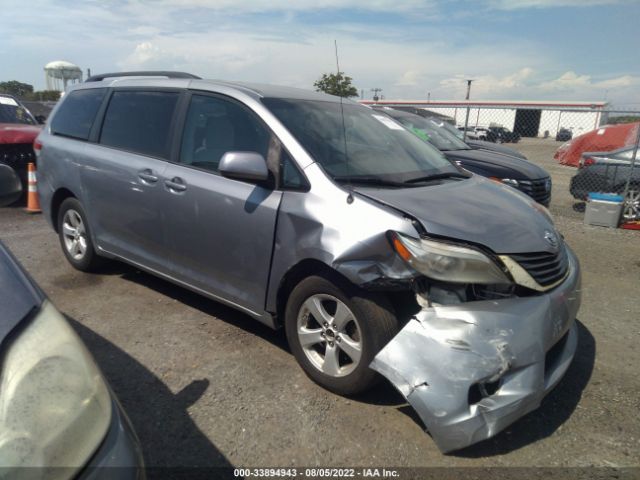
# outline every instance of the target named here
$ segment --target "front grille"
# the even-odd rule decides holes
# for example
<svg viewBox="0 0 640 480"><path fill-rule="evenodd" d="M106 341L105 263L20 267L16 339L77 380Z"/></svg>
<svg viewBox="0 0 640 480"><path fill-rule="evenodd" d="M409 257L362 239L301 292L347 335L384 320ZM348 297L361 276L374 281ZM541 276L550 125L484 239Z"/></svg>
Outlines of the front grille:
<svg viewBox="0 0 640 480"><path fill-rule="evenodd" d="M30 162L35 162L35 155L32 144L28 143L26 144L0 144L0 162L8 165L17 170L26 170L27 164Z"/></svg>
<svg viewBox="0 0 640 480"><path fill-rule="evenodd" d="M564 244L560 244L559 251L555 253L539 252L535 253L511 254L510 257L518 263L523 268L542 286L548 286L562 279L567 273L569 263L566 249Z"/></svg>
<svg viewBox="0 0 640 480"><path fill-rule="evenodd" d="M549 177L535 180L519 180L519 189L524 193L528 195L538 202L546 206L549 205L551 197L551 181Z"/></svg>

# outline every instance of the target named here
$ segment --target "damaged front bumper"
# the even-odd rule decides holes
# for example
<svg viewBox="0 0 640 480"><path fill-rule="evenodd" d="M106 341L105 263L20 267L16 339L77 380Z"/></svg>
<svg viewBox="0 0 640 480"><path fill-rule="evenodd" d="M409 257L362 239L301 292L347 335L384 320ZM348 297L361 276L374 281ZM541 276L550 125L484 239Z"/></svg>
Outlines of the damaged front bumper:
<svg viewBox="0 0 640 480"><path fill-rule="evenodd" d="M569 273L564 282L549 292L538 296L471 302L461 304L424 308L379 352L370 366L387 378L398 389L417 412L441 451L448 452L462 448L493 436L522 416L538 407L546 394L559 382L572 361L577 346L577 329L574 321L580 304L581 281L579 265L574 253L569 250Z"/></svg>

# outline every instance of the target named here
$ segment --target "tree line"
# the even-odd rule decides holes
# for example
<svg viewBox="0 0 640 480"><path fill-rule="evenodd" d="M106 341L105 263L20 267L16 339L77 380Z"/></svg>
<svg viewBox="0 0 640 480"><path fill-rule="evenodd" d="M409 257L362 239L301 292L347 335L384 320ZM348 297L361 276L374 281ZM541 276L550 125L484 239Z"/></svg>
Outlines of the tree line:
<svg viewBox="0 0 640 480"><path fill-rule="evenodd" d="M21 100L38 101L57 101L60 97L60 92L55 90L48 90L34 91L34 87L29 84L20 82L16 80L6 81L0 82L0 93L9 94Z"/></svg>

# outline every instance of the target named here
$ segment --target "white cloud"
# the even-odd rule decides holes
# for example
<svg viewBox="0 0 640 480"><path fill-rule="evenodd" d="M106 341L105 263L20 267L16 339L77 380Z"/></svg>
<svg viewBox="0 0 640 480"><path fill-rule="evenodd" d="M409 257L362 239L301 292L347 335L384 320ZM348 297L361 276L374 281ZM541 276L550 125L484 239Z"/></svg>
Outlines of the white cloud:
<svg viewBox="0 0 640 480"><path fill-rule="evenodd" d="M587 75L579 75L572 71L568 71L554 80L544 82L539 85L539 88L546 90L570 90L581 87L588 87L592 85L591 76Z"/></svg>
<svg viewBox="0 0 640 480"><path fill-rule="evenodd" d="M422 75L415 70L407 70L399 78L394 85L399 87L406 86L416 86L420 84Z"/></svg>
<svg viewBox="0 0 640 480"><path fill-rule="evenodd" d="M445 78L440 81L440 85L443 91L454 96L466 87L466 79L473 79L472 87L473 97L483 99L492 97L497 94L504 94L510 90L526 88L526 81L534 74L534 69L530 67L524 67L512 73L503 76L487 75L468 75L458 74L452 77Z"/></svg>
<svg viewBox="0 0 640 480"><path fill-rule="evenodd" d="M597 81L593 81L591 75L579 75L572 71L568 71L557 78L553 80L542 83L537 87L544 91L561 91L570 92L574 91L589 92L602 91L612 88L621 88L636 87L640 86L640 77L628 75Z"/></svg>
<svg viewBox="0 0 640 480"><path fill-rule="evenodd" d="M598 82L596 85L601 88L616 88L627 87L640 86L640 77L636 76L626 75Z"/></svg>
<svg viewBox="0 0 640 480"><path fill-rule="evenodd" d="M489 7L504 10L511 10L533 8L546 8L569 7L588 7L624 3L632 3L633 0L492 0Z"/></svg>
<svg viewBox="0 0 640 480"><path fill-rule="evenodd" d="M161 0L156 3L161 5L182 8L205 8L210 10L225 11L232 13L252 13L263 12L320 10L353 9L382 12L417 12L434 7L437 2L428 0L370 0L366 2L359 0L248 0L241 1L232 0Z"/></svg>

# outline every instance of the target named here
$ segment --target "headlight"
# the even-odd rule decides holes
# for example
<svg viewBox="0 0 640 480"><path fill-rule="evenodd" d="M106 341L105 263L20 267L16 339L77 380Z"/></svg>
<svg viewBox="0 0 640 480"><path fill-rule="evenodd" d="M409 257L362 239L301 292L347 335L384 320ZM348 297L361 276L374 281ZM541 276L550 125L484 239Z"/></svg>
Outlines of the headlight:
<svg viewBox="0 0 640 480"><path fill-rule="evenodd" d="M6 478L20 478L31 475L30 469L19 467L47 467L47 478L69 478L88 461L105 436L111 419L111 399L103 378L86 348L67 322L49 301L45 301L37 315L7 346L3 356L0 377L0 467L16 468Z"/></svg>
<svg viewBox="0 0 640 480"><path fill-rule="evenodd" d="M504 178L500 181L505 184L511 186L518 189L519 183L517 180L508 178Z"/></svg>
<svg viewBox="0 0 640 480"><path fill-rule="evenodd" d="M419 272L432 279L458 283L494 284L511 283L496 263L482 253L473 249L430 240L413 238L396 232L391 232L390 238L396 252L410 265Z"/></svg>

